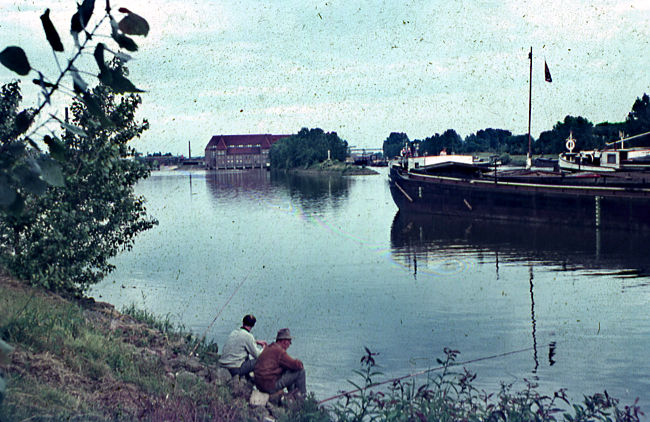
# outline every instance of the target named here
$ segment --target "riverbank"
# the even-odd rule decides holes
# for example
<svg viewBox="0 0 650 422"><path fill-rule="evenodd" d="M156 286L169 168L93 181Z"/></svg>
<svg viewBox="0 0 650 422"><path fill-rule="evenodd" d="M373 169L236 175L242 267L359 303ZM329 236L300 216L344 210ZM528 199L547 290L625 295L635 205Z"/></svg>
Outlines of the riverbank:
<svg viewBox="0 0 650 422"><path fill-rule="evenodd" d="M51 293L29 287L7 276L0 276L0 336L14 347L9 362L0 364L0 372L7 383L6 396L0 407L0 421L45 420L90 420L94 421L135 420L216 420L231 421L287 418L294 410L270 405L263 407L250 407L248 402L252 389L251 384L229 376L226 371L217 369L217 345L199 342L197 338L174 327L165 319L157 319L148 313L131 308L119 312L110 304L87 299L67 299Z"/></svg>
<svg viewBox="0 0 650 422"><path fill-rule="evenodd" d="M381 421L439 420L497 420L638 421L643 414L636 405L622 407L617 400L606 393L584 396L584 404L571 404L563 389L548 396L538 393L534 384L528 383L524 391L515 391L505 384L497 394L489 394L472 386L475 375L454 365L459 351L445 349L446 360L439 360L441 371L428 375L426 384L417 384L413 378L379 380L376 364L377 354L367 349L361 360L361 370L354 371L356 384L364 389L341 394L339 401L328 402L328 410L323 409L311 395L301 405L287 399L283 405L250 406L248 401L252 391L252 385L217 368L218 351L215 344L205 344L189 333L175 327L168 321L130 307L118 312L112 305L87 298L71 299L27 286L7 276L0 275L0 336L14 347L9 361L0 363L0 374L7 382L6 395L0 405L0 422L33 420L46 421L172 421L181 420L204 421L357 421L372 417ZM368 389L381 384L390 385L383 392Z"/></svg>
<svg viewBox="0 0 650 422"><path fill-rule="evenodd" d="M294 168L287 171L298 174L315 175L331 174L344 176L367 175L376 175L380 173L366 166L360 166L348 163L334 162L321 162L313 165L307 168Z"/></svg>

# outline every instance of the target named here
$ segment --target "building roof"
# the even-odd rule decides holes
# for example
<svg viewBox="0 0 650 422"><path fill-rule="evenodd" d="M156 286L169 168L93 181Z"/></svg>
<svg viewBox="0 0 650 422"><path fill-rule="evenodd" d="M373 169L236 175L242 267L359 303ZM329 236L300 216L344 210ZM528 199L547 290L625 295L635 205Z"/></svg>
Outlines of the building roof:
<svg viewBox="0 0 650 422"><path fill-rule="evenodd" d="M260 147L263 149L270 149L271 146L280 139L292 136L289 135L257 134L250 134L246 135L216 135L212 137L206 147L206 150L211 149L226 150L233 147L249 148L252 147Z"/></svg>

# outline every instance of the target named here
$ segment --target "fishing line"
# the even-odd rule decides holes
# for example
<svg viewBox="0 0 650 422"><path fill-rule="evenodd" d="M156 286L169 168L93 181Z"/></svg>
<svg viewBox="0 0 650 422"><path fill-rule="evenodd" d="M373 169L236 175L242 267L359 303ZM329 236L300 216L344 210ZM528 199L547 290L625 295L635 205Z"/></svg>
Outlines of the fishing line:
<svg viewBox="0 0 650 422"><path fill-rule="evenodd" d="M212 321L206 329L203 334L200 340L196 344L192 350L189 355L193 355L198 347L204 340L208 332L224 310L239 290L247 280L251 272L249 272L242 280L234 291L218 312Z"/></svg>
<svg viewBox="0 0 650 422"><path fill-rule="evenodd" d="M536 347L529 347L526 348L478 358L462 362L454 363L424 370L399 377L383 381L365 387L343 392L320 401L316 404L320 405L326 402L352 394L380 386L388 383L392 383L416 376L443 369L447 367L465 365L478 362L507 356L532 350ZM552 343L548 345L552 347Z"/></svg>

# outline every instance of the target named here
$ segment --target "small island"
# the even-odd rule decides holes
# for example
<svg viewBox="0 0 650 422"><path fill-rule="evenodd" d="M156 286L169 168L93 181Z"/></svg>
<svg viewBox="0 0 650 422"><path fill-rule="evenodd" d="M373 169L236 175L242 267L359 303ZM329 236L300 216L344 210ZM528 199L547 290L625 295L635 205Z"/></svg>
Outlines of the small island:
<svg viewBox="0 0 650 422"><path fill-rule="evenodd" d="M380 173L366 166L362 166L350 163L337 161L335 162L330 160L323 162L314 164L308 167L288 169L285 171L301 174L333 174L345 176L370 175L376 175Z"/></svg>
<svg viewBox="0 0 650 422"><path fill-rule="evenodd" d="M303 128L296 134L279 140L273 144L269 153L271 170L284 170L294 172L312 174L334 173L344 175L362 175L377 174L379 173L364 166L347 162L349 155L349 147L347 141L343 140L334 132L325 132L319 128L311 129Z"/></svg>

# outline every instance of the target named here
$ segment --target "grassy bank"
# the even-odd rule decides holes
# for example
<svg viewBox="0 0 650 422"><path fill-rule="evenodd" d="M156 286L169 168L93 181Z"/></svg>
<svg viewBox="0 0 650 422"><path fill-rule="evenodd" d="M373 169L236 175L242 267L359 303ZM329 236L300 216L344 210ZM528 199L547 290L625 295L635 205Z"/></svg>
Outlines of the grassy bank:
<svg viewBox="0 0 650 422"><path fill-rule="evenodd" d="M378 172L368 167L355 165L353 164L335 161L317 163L305 168L295 168L288 171L303 174L326 174L328 173L346 176L357 175L372 175L379 174Z"/></svg>
<svg viewBox="0 0 650 422"><path fill-rule="evenodd" d="M531 383L522 391L514 391L511 386L503 385L497 393L488 393L473 387L474 375L454 363L458 352L447 349L439 371L429 373L425 381L416 383L413 379L383 380L375 355L370 350L362 357L360 370L351 370L351 384L356 389L320 406L311 395L303 404L289 401L281 406L251 407L248 402L252 389L252 384L230 376L217 368L216 345L205 344L169 321L133 307L118 312L110 305L89 300L68 299L28 287L6 276L0 276L0 337L15 348L8 362L0 363L0 373L7 382L6 396L0 406L0 422L27 421L177 421L258 421L267 420L290 421L540 421L553 420L576 421L639 421L642 414L636 405L622 406L605 392L585 397L583 403L570 403L564 390L543 396Z"/></svg>
<svg viewBox="0 0 650 422"><path fill-rule="evenodd" d="M247 402L252 386L221 376L215 363L218 357L212 345L197 342L196 338L175 327L166 319L156 318L146 312L131 308L119 313L110 305L89 300L67 300L55 295L29 288L7 277L0 277L0 337L15 348L8 364L0 365L0 370L7 384L6 396L0 407L0 421L46 420L61 421L76 420L111 421L152 420L220 420L227 421L260 420L269 415L268 409L251 408ZM286 416L286 410L276 409L277 416Z"/></svg>

